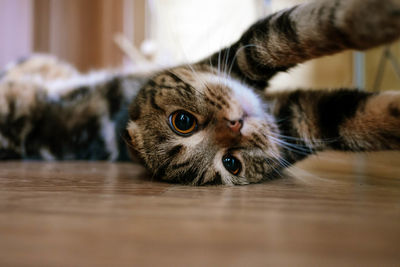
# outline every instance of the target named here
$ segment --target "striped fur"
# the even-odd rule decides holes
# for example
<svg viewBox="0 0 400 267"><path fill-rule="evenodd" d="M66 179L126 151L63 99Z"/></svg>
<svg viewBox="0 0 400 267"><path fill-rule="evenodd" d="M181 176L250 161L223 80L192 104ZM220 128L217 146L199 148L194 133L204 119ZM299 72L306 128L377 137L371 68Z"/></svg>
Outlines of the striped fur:
<svg viewBox="0 0 400 267"><path fill-rule="evenodd" d="M35 159L56 160L71 159L106 160L129 159L123 138L128 118L128 106L145 78L140 76L101 72L84 75L80 74L70 66L50 56L42 55L36 55L11 65L6 70L0 81L0 159Z"/></svg>
<svg viewBox="0 0 400 267"><path fill-rule="evenodd" d="M250 27L235 44L216 53L202 62L206 64L212 64L245 82L251 86L260 89L264 89L269 79L278 72L287 70L295 65L314 58L339 52L345 49L351 49L364 50L385 43L390 42L398 38L400 26L399 0L322 0L297 6L269 16L259 21Z"/></svg>
<svg viewBox="0 0 400 267"><path fill-rule="evenodd" d="M259 21L249 28L237 42L201 61L190 65L184 65L158 72L149 77L145 75L114 74L106 72L82 75L65 63L44 57L27 59L9 67L0 76L0 159L30 158L47 159L126 159L125 140L130 153L138 157L155 177L172 182L196 185L254 183L279 177L282 170L313 153L326 149L350 151L368 151L400 148L400 94L395 92L376 94L347 89L316 91L299 90L294 92L262 93L272 76L307 60L347 49L365 49L393 41L400 36L400 0L322 0L281 11ZM180 134L171 123L172 115L177 112L185 112L193 117L196 124L188 134Z"/></svg>
<svg viewBox="0 0 400 267"><path fill-rule="evenodd" d="M279 177L281 170L317 151L332 149L355 151L365 151L400 148L400 93L374 95L369 93L346 89L327 91L298 91L258 96L257 89L264 89L271 77L309 59L338 52L347 49L365 49L397 39L400 34L400 0L331 0L304 4L279 12L259 21L249 28L236 43L191 66L182 66L156 74L143 88L131 106L131 120L128 127L134 150L138 153L154 176L170 181L193 184L205 184L213 181L225 184L246 184ZM185 110L194 115L199 122L199 130L189 137L178 136L168 126L168 116L176 110ZM234 155L242 164L240 175L232 175L222 164L223 157L228 154ZM239 133L232 131L226 121L241 121L243 125Z"/></svg>

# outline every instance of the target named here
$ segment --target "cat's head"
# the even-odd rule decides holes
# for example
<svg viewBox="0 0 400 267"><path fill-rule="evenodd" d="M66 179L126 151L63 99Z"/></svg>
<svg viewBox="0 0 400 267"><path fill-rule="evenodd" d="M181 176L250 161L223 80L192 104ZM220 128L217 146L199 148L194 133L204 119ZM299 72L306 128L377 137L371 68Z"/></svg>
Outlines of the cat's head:
<svg viewBox="0 0 400 267"><path fill-rule="evenodd" d="M271 177L279 167L277 160L280 149L271 140L276 130L276 125L272 117L267 114L261 100L253 91L237 81L219 76L207 69L184 67L178 67L158 74L148 81L140 91L130 107L130 121L127 128L130 136L131 147L139 156L153 175L167 181L198 185L207 184L244 184L253 183Z"/></svg>

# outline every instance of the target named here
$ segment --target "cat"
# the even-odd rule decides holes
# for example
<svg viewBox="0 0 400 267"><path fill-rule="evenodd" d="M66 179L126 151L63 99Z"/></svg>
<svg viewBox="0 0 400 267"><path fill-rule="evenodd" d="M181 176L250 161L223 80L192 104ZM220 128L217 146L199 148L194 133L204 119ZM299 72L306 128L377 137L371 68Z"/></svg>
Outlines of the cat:
<svg viewBox="0 0 400 267"><path fill-rule="evenodd" d="M41 159L50 160L130 160L124 139L125 130L128 120L128 107L137 91L147 78L146 74L137 73L133 74L117 73L106 71L99 71L83 75L70 65L49 55L37 54L7 66L0 78L0 160L22 159L35 160Z"/></svg>
<svg viewBox="0 0 400 267"><path fill-rule="evenodd" d="M177 66L148 75L139 75L111 73L94 74L95 77L84 77L67 66L61 67L60 73L67 73L68 77L54 80L34 79L32 69L13 78L9 74L14 70L30 64L30 59L8 69L0 79L0 159L24 158L65 159L101 159L120 160L127 159L129 154L140 160L154 177L167 181L195 185L221 184L230 185L242 185L277 178L284 169L314 153L327 149L347 151L365 151L400 149L400 92L373 93L348 89L326 90L301 90L273 93L264 90L273 76L308 60L348 49L362 50L393 41L400 37L400 0L332 0L306 3L273 14L253 24L237 42L196 63ZM41 57L37 60L47 61Z"/></svg>

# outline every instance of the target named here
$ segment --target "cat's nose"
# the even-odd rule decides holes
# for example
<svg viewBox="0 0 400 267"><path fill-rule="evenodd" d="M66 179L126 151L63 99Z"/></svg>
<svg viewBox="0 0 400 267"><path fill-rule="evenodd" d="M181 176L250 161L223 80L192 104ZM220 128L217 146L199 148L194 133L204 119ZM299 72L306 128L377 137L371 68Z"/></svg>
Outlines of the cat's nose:
<svg viewBox="0 0 400 267"><path fill-rule="evenodd" d="M229 120L225 118L223 119L225 120L220 120L216 127L215 136L218 145L225 146L229 147L240 142L241 134L241 129L243 125L243 120L241 119L233 120Z"/></svg>
<svg viewBox="0 0 400 267"><path fill-rule="evenodd" d="M241 119L237 120L228 121L228 126L231 130L231 131L235 133L239 133L243 125L243 120Z"/></svg>

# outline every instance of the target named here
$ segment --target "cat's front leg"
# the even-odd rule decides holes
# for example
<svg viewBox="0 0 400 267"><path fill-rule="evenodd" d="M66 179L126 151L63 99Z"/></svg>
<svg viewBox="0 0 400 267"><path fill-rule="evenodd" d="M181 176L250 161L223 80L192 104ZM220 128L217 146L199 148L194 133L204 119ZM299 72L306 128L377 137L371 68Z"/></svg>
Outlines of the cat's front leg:
<svg viewBox="0 0 400 267"><path fill-rule="evenodd" d="M400 0L320 0L299 5L273 14L252 25L242 36L239 41L206 59L203 63L219 67L221 71L225 71L236 76L241 80L255 88L264 89L267 85L267 81L278 72L284 71L298 64L314 58L339 52L348 49L363 50L394 41L400 37Z"/></svg>
<svg viewBox="0 0 400 267"><path fill-rule="evenodd" d="M394 149L400 149L400 92L371 93L352 90L334 90L330 91L298 91L273 94L269 94L267 98L270 104L271 111L277 119L283 140L291 145L305 147L309 152L327 149L332 149L348 151L370 151ZM303 154L289 153L292 161L303 158Z"/></svg>

